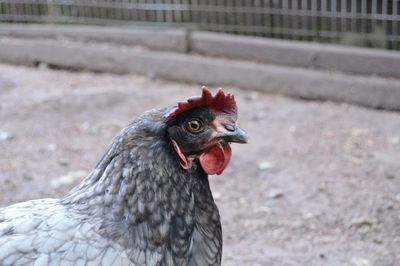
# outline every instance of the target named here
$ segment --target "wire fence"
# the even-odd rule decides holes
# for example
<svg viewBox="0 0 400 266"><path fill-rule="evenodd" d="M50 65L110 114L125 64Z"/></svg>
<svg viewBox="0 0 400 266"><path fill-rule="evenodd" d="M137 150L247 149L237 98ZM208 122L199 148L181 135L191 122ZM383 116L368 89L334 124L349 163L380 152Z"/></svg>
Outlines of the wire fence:
<svg viewBox="0 0 400 266"><path fill-rule="evenodd" d="M400 0L228 0L79 0L0 0L0 22L74 23L81 24L116 24L164 26L183 27L193 29L213 31L287 39L335 43L400 50Z"/></svg>

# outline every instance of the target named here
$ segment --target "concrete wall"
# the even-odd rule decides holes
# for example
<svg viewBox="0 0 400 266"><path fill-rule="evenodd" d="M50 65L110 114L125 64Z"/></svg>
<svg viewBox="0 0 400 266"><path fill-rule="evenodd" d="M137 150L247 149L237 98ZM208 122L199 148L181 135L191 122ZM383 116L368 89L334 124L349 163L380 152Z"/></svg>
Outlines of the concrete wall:
<svg viewBox="0 0 400 266"><path fill-rule="evenodd" d="M228 57L234 59L271 64L328 70L365 75L376 75L400 78L400 52L383 50L311 43L244 36L238 36L220 33L200 32L189 32L185 30L126 27L112 27L90 26L34 24L0 24L0 36L24 38L49 38L68 39L86 42L103 42L131 46L142 46L155 50L170 51L182 53L190 52L215 57Z"/></svg>
<svg viewBox="0 0 400 266"><path fill-rule="evenodd" d="M8 39L2 38L0 42L0 61L15 64L35 65L41 62L59 67L118 73L136 73L156 78L160 78L218 86L229 85L237 87L310 99L341 101L377 108L400 110L400 80L375 77L354 76L337 73L290 67L280 66L218 58L205 57L197 55L136 49L128 49L119 46L107 45L86 44L56 40L32 40Z"/></svg>
<svg viewBox="0 0 400 266"><path fill-rule="evenodd" d="M390 51L385 50L351 47L294 41L289 41L256 37L240 36L216 33L200 32L194 32L190 35L191 47L191 51L197 53L209 56L227 57L250 61L255 61L268 64L273 64L339 71L367 75L379 75L400 78L400 52Z"/></svg>
<svg viewBox="0 0 400 266"><path fill-rule="evenodd" d="M188 48L187 35L187 31L178 29L165 29L125 27L114 27L63 25L37 24L5 24L0 23L0 36L23 38L38 38L67 39L84 42L99 42L112 43L120 45L135 46L143 46L152 49L178 52L183 53L187 52Z"/></svg>

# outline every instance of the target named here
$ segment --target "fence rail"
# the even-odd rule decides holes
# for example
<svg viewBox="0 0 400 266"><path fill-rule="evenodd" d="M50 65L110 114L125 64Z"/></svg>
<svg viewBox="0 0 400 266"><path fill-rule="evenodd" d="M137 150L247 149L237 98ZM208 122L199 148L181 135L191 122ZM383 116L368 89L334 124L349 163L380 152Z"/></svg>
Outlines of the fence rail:
<svg viewBox="0 0 400 266"><path fill-rule="evenodd" d="M249 0L103 0L0 0L0 22L30 22L53 23L106 24L120 24L135 25L140 24L162 26L173 26L204 30L287 39L337 43L400 50L400 0Z"/></svg>

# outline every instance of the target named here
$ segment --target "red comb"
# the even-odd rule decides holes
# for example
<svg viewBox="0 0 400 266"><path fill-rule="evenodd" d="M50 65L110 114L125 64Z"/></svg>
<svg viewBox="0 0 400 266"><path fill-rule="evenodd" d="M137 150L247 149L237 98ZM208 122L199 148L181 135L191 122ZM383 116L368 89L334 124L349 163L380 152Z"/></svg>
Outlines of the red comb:
<svg viewBox="0 0 400 266"><path fill-rule="evenodd" d="M218 112L231 113L236 114L237 109L235 100L234 95L230 94L225 94L222 88L219 88L215 96L207 89L209 88L202 86L202 97L194 97L190 98L185 102L179 102L178 107L174 110L168 115L167 119L171 118L178 114L196 107L208 107Z"/></svg>

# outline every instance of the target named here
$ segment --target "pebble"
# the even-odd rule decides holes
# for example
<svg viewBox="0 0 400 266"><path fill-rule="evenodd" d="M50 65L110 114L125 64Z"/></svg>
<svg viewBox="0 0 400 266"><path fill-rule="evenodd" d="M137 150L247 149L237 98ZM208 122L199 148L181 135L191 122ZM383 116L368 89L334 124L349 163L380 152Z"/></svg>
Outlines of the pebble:
<svg viewBox="0 0 400 266"><path fill-rule="evenodd" d="M246 205L248 205L248 203L246 199L247 198L241 197L239 199L239 204L243 206Z"/></svg>
<svg viewBox="0 0 400 266"><path fill-rule="evenodd" d="M216 199L216 200L221 198L221 193L217 191L213 192L213 198Z"/></svg>
<svg viewBox="0 0 400 266"><path fill-rule="evenodd" d="M102 128L101 129L101 125L97 125L97 126L87 121L85 122L84 122L79 126L79 130L83 132L91 134L95 134L99 133L99 132ZM111 128L115 128L118 129L120 128L120 125L119 125L112 124L108 126ZM109 125L104 125L102 126L106 127Z"/></svg>
<svg viewBox="0 0 400 266"><path fill-rule="evenodd" d="M37 67L38 69L43 71L49 69L49 65L47 63L41 62L37 65Z"/></svg>
<svg viewBox="0 0 400 266"><path fill-rule="evenodd" d="M53 143L51 143L47 145L47 149L50 151L55 151L57 149L57 145Z"/></svg>
<svg viewBox="0 0 400 266"><path fill-rule="evenodd" d="M312 213L307 211L303 211L305 212L302 212L302 215L303 219L309 220L308 219L314 218L315 215Z"/></svg>
<svg viewBox="0 0 400 266"><path fill-rule="evenodd" d="M371 219L362 217L361 218L357 218L352 220L351 225L356 227L357 228L369 228L373 226L375 222Z"/></svg>
<svg viewBox="0 0 400 266"><path fill-rule="evenodd" d="M265 219L247 219L243 221L244 228L245 227L251 230L256 230L265 227L268 223L269 222Z"/></svg>
<svg viewBox="0 0 400 266"><path fill-rule="evenodd" d="M50 181L50 186L54 188L58 188L65 185L69 185L84 178L85 177L87 173L84 171L79 170L77 171L70 172L65 175L55 178Z"/></svg>
<svg viewBox="0 0 400 266"><path fill-rule="evenodd" d="M265 170L273 168L276 165L272 162L268 161L263 161L258 164L258 169L261 170Z"/></svg>
<svg viewBox="0 0 400 266"><path fill-rule="evenodd" d="M0 141L5 141L10 140L14 138L14 135L12 133L4 131L0 131Z"/></svg>
<svg viewBox="0 0 400 266"><path fill-rule="evenodd" d="M268 196L269 198L274 199L282 198L284 195L283 191L279 189L273 189L269 191Z"/></svg>
<svg viewBox="0 0 400 266"><path fill-rule="evenodd" d="M369 266L373 265L366 259L362 258L353 258L352 261L353 265L356 266Z"/></svg>
<svg viewBox="0 0 400 266"><path fill-rule="evenodd" d="M254 212L257 213L272 213L272 209L270 207L266 206L261 206L254 208Z"/></svg>
<svg viewBox="0 0 400 266"><path fill-rule="evenodd" d="M326 192L328 189L328 187L326 183L320 183L320 185L318 187L318 191L321 192Z"/></svg>
<svg viewBox="0 0 400 266"><path fill-rule="evenodd" d="M33 177L30 175L26 173L23 174L23 179L29 181L33 180Z"/></svg>
<svg viewBox="0 0 400 266"><path fill-rule="evenodd" d="M69 165L69 161L65 158L61 158L59 161L59 164L62 166L68 166Z"/></svg>
<svg viewBox="0 0 400 266"><path fill-rule="evenodd" d="M395 179L395 175L393 174L388 173L388 175L387 173L385 177L387 178L385 179L391 180Z"/></svg>
<svg viewBox="0 0 400 266"><path fill-rule="evenodd" d="M253 121L257 121L261 120L265 117L265 113L260 111L261 112L257 112L252 115L250 119Z"/></svg>
<svg viewBox="0 0 400 266"><path fill-rule="evenodd" d="M246 93L245 99L249 101L251 101L258 100L260 96L258 92L254 91L251 92L247 94Z"/></svg>
<svg viewBox="0 0 400 266"><path fill-rule="evenodd" d="M86 132L90 130L91 126L91 125L90 123L86 121L87 122L83 122L80 126L81 131Z"/></svg>
<svg viewBox="0 0 400 266"><path fill-rule="evenodd" d="M396 145L400 144L400 136L393 136L389 138L388 141L390 144Z"/></svg>
<svg viewBox="0 0 400 266"><path fill-rule="evenodd" d="M393 203L389 203L391 202L388 203L383 206L388 210L393 210L394 208L394 207Z"/></svg>
<svg viewBox="0 0 400 266"><path fill-rule="evenodd" d="M400 193L395 196L395 200L398 200L396 201L400 202Z"/></svg>

